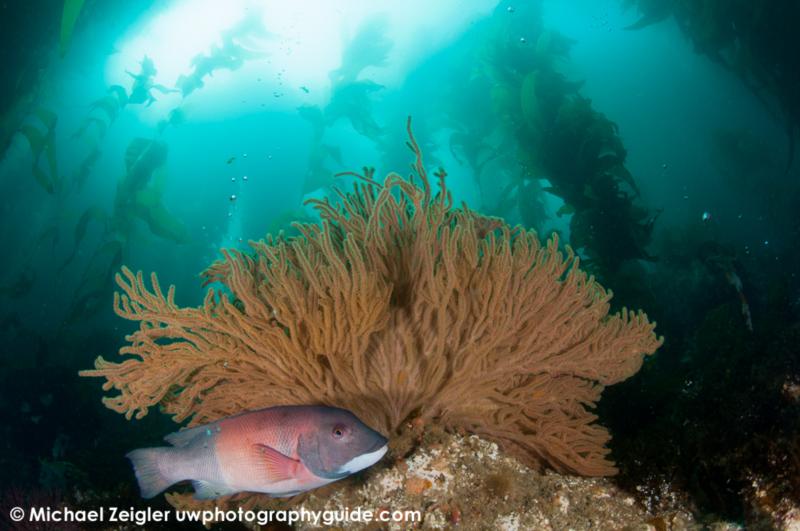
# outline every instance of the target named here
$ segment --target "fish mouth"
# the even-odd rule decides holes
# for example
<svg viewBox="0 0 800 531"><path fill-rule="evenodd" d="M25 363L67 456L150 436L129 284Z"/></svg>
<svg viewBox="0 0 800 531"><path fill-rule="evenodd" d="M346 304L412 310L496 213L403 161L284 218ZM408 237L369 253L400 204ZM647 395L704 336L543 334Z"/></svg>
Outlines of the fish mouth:
<svg viewBox="0 0 800 531"><path fill-rule="evenodd" d="M377 439L374 445L369 449L367 453L372 453L381 449L383 449L385 453L388 448L388 440L382 436L379 436L378 441Z"/></svg>
<svg viewBox="0 0 800 531"><path fill-rule="evenodd" d="M388 450L388 445L386 441L379 441L376 449L360 455L352 459L339 468L338 473L341 474L349 475L369 467L379 461Z"/></svg>

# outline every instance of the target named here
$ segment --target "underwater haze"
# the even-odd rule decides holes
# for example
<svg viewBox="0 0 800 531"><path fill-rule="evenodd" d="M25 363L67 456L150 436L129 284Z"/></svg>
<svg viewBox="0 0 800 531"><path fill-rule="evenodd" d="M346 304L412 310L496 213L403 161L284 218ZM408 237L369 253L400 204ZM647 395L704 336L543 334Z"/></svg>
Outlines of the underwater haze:
<svg viewBox="0 0 800 531"><path fill-rule="evenodd" d="M502 444L507 430L483 431L447 416L458 408L426 393L424 404L446 404L426 417L425 405L391 423L357 410L359 418L396 444L416 415L453 432L484 434L529 466L579 476L613 475L610 481L651 517L684 510L699 524L786 527L800 520L800 3L794 0L728 6L724 0L111 0L6 2L0 7L0 524L11 527L6 506L58 505L84 509L109 505L170 508L164 499L142 500L125 453L153 445L187 418L194 425L213 421L211 410L169 407L185 389L184 379L144 393L119 383L119 348L148 360L137 329L167 327L171 321L122 312L115 291L131 297L134 308L147 307L124 287L126 267L175 287L175 305L195 309L224 294L246 315L254 314L231 277L236 266L280 271L274 256L252 243L285 241L294 258L316 235L310 225L342 242L349 259L358 224L339 223L320 204L346 210L346 194L381 185L393 171L420 193L397 187L384 198L401 216L424 194L433 220L440 197L452 198L452 234L477 234L478 242L516 238L533 230L544 243L554 233L555 251L576 253L580 268L613 294L609 308L576 302L552 342L582 334L581 321L590 307L602 324L625 307L647 311L652 339L630 338L636 367L608 381L557 367L597 391L584 405L613 436L601 468L582 467L595 454L576 443L575 459L561 458L556 450ZM298 380L344 370L321 360L319 369L291 375ZM106 408L100 399L119 391L132 402ZM459 522L467 529L485 526L464 507ZM426 240L395 238L388 244L417 249ZM240 381L242 392L265 383L254 376ZM308 324L282 324L290 337ZM375 224L390 226L395 218L375 214ZM271 298L264 314L282 320ZM154 382L167 378L167 369L146 374ZM413 164L421 153L430 181ZM338 388L330 379L302 387ZM249 409L238 394L231 413ZM343 408L351 398L319 400ZM456 231L464 211L476 217ZM551 282L571 286L563 270ZM402 307L404 298L394 293L388 306ZM520 369L519 382L538 373Z"/></svg>

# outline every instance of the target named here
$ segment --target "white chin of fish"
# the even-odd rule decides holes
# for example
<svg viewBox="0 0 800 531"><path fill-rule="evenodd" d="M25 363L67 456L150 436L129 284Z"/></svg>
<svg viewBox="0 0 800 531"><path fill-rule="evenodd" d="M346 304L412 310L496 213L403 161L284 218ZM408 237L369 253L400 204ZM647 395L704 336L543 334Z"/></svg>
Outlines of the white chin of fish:
<svg viewBox="0 0 800 531"><path fill-rule="evenodd" d="M385 445L376 451L358 456L346 463L339 469L338 473L343 473L352 474L368 467L374 464L381 459L388 449L388 445Z"/></svg>

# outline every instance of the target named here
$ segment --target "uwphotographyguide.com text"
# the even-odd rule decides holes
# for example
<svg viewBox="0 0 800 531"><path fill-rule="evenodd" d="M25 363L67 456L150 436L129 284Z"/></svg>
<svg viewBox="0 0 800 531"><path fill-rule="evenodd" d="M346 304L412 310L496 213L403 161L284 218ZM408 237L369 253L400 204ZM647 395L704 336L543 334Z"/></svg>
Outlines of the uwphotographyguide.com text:
<svg viewBox="0 0 800 531"><path fill-rule="evenodd" d="M204 525L212 523L237 522L265 525L272 523L306 523L318 526L331 526L352 523L408 523L421 522L421 512L417 510L395 510L385 509L369 510L358 507L333 510L308 510L304 508L280 510L248 510L241 508L228 510L220 508L201 510L168 510L149 508L142 509L109 506L93 509L82 509L42 507L14 507L9 510L8 517L14 522L45 523L127 523L143 526L150 523L185 522L196 522Z"/></svg>

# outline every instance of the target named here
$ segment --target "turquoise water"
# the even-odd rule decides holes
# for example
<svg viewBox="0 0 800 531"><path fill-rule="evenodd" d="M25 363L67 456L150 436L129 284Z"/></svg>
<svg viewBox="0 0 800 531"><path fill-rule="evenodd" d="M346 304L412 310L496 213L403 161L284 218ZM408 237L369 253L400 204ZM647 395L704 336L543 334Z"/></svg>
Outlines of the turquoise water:
<svg viewBox="0 0 800 531"><path fill-rule="evenodd" d="M3 394L0 406L12 421L5 427L12 486L57 488L66 493L92 485L109 492L133 483L121 455L135 443L170 428L166 418L131 426L101 407L99 386L74 376L98 355L111 356L132 326L112 314L113 275L122 266L157 273L163 284L176 284L179 304L198 305L206 291L197 276L227 248L247 249L247 242L291 228L291 221L318 221L306 199L335 198L334 187L352 188L353 178L335 174L373 166L380 178L392 170L407 175L414 157L405 145L407 116L430 168L444 167L455 202L547 235L556 231L586 259L586 267L616 293L615 306L644 307L668 340L650 365L601 404L601 413L615 437L614 454L623 471L622 484L636 484L653 473L669 475L707 510L740 518L743 508L738 492L747 479L735 472L764 450L755 436L773 432L775 442L796 437L797 403L784 400L780 390L800 374L792 343L798 321L798 169L793 153L792 101L768 84L753 91L751 79L701 51L675 16L637 30L627 29L640 15L614 1L261 2L165 1L121 4L96 0L81 7L74 30L61 37L62 5L43 1L39 21L22 7L5 7L9 43L16 33L27 45L7 59L3 93L3 155L0 164L0 244L5 251L0 287ZM736 422L745 422L739 436L721 442L716 426L735 431ZM623 200L604 202L607 189L622 190ZM736 466L714 461L719 454L736 456ZM581 180L593 171L609 188ZM99 447L103 457L89 458L90 449ZM580 104L562 107L562 96ZM703 474L691 471L708 460ZM664 448L682 447L680 457Z"/></svg>

